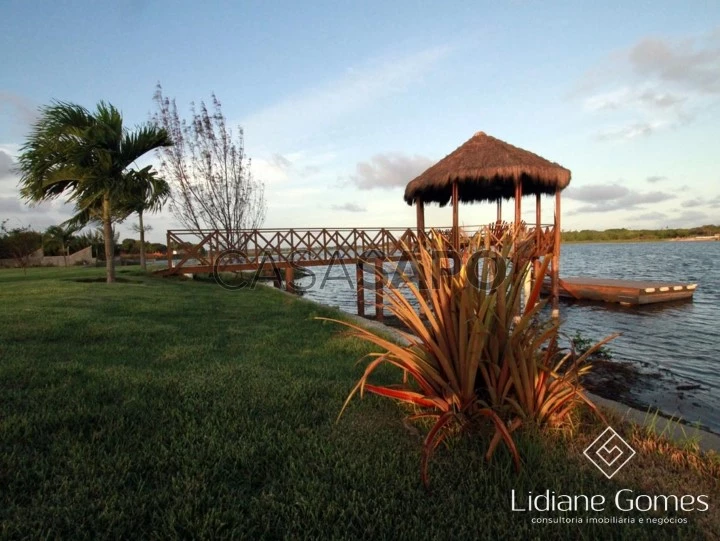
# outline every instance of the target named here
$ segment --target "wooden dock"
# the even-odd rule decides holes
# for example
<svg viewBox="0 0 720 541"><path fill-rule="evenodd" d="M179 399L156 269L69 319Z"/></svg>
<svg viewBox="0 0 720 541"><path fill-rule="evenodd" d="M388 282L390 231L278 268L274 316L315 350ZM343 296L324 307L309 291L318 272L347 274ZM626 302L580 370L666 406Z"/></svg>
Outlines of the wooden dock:
<svg viewBox="0 0 720 541"><path fill-rule="evenodd" d="M692 283L642 281L583 277L569 277L559 279L561 297L583 300L599 301L632 305L641 305L691 299L698 284Z"/></svg>

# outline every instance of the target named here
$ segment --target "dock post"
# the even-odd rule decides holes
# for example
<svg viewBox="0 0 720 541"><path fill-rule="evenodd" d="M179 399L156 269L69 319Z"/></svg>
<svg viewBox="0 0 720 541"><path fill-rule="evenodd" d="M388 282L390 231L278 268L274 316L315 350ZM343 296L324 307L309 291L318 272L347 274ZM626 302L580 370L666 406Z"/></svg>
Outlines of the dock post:
<svg viewBox="0 0 720 541"><path fill-rule="evenodd" d="M173 265L173 252L171 248L171 234L169 230L167 232L167 236L166 245L167 247L166 252L168 264L168 269L172 269Z"/></svg>
<svg viewBox="0 0 720 541"><path fill-rule="evenodd" d="M295 293L295 289L293 281L294 277L293 267L289 265L285 269L285 276L286 290L291 293Z"/></svg>
<svg viewBox="0 0 720 541"><path fill-rule="evenodd" d="M364 290L364 285L363 264L361 260L358 260L356 267L356 282L357 304L357 314L362 317L366 316L365 315Z"/></svg>
<svg viewBox="0 0 720 541"><path fill-rule="evenodd" d="M278 289L282 289L282 279L281 274L279 268L277 268L277 266L273 264L271 268L272 268L273 276L273 283L274 287Z"/></svg>
<svg viewBox="0 0 720 541"><path fill-rule="evenodd" d="M383 321L384 317L383 308L383 259L378 257L375 261L375 301L376 321Z"/></svg>

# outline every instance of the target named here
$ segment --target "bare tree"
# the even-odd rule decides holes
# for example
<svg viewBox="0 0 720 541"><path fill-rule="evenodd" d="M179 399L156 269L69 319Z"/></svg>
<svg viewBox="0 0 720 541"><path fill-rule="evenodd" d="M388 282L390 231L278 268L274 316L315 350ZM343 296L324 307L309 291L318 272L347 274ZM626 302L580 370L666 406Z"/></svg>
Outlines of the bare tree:
<svg viewBox="0 0 720 541"><path fill-rule="evenodd" d="M158 126L168 131L175 145L157 151L161 160L160 171L171 185L170 208L177 220L188 229L217 229L227 235L229 243L235 244L238 230L258 228L264 220L266 211L264 195L264 183L254 179L251 170L251 160L245 155L243 130L239 127L236 135L227 126L219 100L212 94L210 111L202 101L197 109L192 103L190 120L181 119L175 101L163 96L162 87L158 84L154 97L157 109L152 118Z"/></svg>

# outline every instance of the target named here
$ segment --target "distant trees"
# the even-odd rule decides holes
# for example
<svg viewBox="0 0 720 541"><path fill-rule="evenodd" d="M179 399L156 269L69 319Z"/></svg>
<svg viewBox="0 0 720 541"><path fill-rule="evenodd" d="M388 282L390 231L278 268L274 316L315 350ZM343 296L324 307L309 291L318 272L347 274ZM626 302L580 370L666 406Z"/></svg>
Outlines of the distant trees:
<svg viewBox="0 0 720 541"><path fill-rule="evenodd" d="M75 233L78 231L79 227L75 226L59 226L55 225L47 228L43 237L43 247L45 255L50 255L52 251L60 253L64 258L65 266L67 266L67 258L71 243L75 237Z"/></svg>
<svg viewBox="0 0 720 541"><path fill-rule="evenodd" d="M64 195L76 205L76 214L68 223L80 226L99 219L103 226L107 275L107 283L115 280L113 255L114 251L113 221L126 216L132 211L125 209L134 175L129 173L134 162L149 151L172 144L167 131L154 125L143 126L129 132L124 126L121 114L114 106L100 101L94 113L76 104L58 102L41 109L40 116L23 148L19 160L21 195L26 200L34 203Z"/></svg>
<svg viewBox="0 0 720 541"><path fill-rule="evenodd" d="M162 147L158 152L161 158L160 171L173 188L169 206L177 220L189 229L216 229L225 233L233 243L234 232L241 229L259 228L265 217L264 183L253 178L250 159L245 155L243 131L240 127L235 135L227 126L219 100L212 94L210 111L202 101L198 110L192 104L190 120L181 119L175 101L163 96L162 89L158 84L154 98L158 109L152 118L155 124L169 133L174 143L173 147Z"/></svg>
<svg viewBox="0 0 720 541"><path fill-rule="evenodd" d="M669 239L720 235L720 226L712 225L704 225L704 226L692 228L670 228L651 230L618 228L599 231L595 230L565 231L562 232L562 241L567 242L602 241L622 241L645 240L664 240Z"/></svg>
<svg viewBox="0 0 720 541"><path fill-rule="evenodd" d="M119 248L122 252L128 254L132 254L139 253L139 243L136 239L130 238L126 238L121 241Z"/></svg>
<svg viewBox="0 0 720 541"><path fill-rule="evenodd" d="M19 227L11 229L7 228L7 219L0 224L0 258L14 259L19 267L25 272L30 263L30 259L33 253L42 247L42 235L25 227Z"/></svg>
<svg viewBox="0 0 720 541"><path fill-rule="evenodd" d="M71 240L72 249L76 251L89 246L91 247L92 257L98 257L103 252L104 244L104 237L102 229L94 229L90 230L86 230L80 233ZM113 239L114 245L117 245L118 234L113 231Z"/></svg>
<svg viewBox="0 0 720 541"><path fill-rule="evenodd" d="M147 270L145 250L145 233L153 228L144 224L143 217L144 213L160 210L171 193L169 184L154 171L147 167L139 171L128 171L129 177L126 208L138 214L139 223L130 227L140 234L139 248L141 269Z"/></svg>

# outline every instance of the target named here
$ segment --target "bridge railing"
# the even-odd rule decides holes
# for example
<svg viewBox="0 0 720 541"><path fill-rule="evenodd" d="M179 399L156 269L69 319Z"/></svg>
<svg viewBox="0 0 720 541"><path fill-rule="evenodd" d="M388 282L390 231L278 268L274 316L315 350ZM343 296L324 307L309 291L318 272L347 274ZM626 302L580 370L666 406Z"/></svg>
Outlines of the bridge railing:
<svg viewBox="0 0 720 541"><path fill-rule="evenodd" d="M386 258L399 258L406 249L417 250L418 236L415 228L316 228L260 229L232 231L208 230L167 230L168 273L191 272L209 272L215 264L240 270L252 270L271 263L282 268L292 264L303 266L326 265L336 262L355 262L359 259L376 257L381 254ZM512 224L504 221L484 226L462 226L460 233L461 246L470 244L471 239L498 248ZM536 242L535 255L542 256L552 251L554 243L554 229L552 225L544 226L538 229L520 225L526 232L534 232ZM450 228L433 228L436 232L450 237Z"/></svg>

